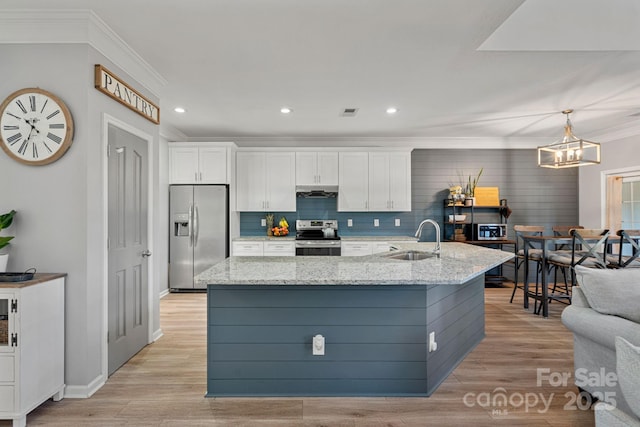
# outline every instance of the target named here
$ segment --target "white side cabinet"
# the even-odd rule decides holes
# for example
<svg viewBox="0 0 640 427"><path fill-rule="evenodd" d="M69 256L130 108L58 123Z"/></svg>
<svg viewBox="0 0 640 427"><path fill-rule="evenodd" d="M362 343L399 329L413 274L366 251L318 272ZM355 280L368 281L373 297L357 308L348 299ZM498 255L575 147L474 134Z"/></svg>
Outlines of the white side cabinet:
<svg viewBox="0 0 640 427"><path fill-rule="evenodd" d="M210 144L203 144L195 145L180 143L171 143L169 146L169 176L170 184L228 184L227 171L227 159L228 151L227 147L213 146Z"/></svg>
<svg viewBox="0 0 640 427"><path fill-rule="evenodd" d="M64 275L36 275L37 279L27 282L15 283L0 283L0 419L13 419L13 427L26 426L26 414L51 397L55 402L63 398L64 385Z"/></svg>
<svg viewBox="0 0 640 427"><path fill-rule="evenodd" d="M256 211L263 212L267 211L290 212L296 212L295 172L295 152L284 152L238 151L236 155L236 211Z"/></svg>
<svg viewBox="0 0 640 427"><path fill-rule="evenodd" d="M337 152L296 152L296 185L327 185L338 186L338 167L339 161Z"/></svg>

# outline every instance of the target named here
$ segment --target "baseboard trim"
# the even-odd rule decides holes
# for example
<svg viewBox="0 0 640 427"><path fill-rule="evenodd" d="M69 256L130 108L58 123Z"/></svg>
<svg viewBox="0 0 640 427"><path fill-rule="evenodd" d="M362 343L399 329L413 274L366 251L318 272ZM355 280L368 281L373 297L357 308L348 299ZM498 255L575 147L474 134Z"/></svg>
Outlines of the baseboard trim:
<svg viewBox="0 0 640 427"><path fill-rule="evenodd" d="M106 377L100 375L97 377L86 386L82 385L66 385L64 393L64 398L89 398L97 391L106 383Z"/></svg>

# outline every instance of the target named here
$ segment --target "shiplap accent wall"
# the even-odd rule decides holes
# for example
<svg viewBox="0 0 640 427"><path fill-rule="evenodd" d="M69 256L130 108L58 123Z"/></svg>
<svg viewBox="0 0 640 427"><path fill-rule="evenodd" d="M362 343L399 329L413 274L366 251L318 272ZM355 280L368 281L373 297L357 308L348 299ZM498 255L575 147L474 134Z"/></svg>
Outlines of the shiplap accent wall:
<svg viewBox="0 0 640 427"><path fill-rule="evenodd" d="M443 200L447 197L449 185L458 184L458 170L466 176L471 175L475 177L480 169L485 168L479 182L480 187L499 187L500 197L507 199L512 212L508 219L509 228L508 235L513 237L513 225L544 225L550 233L553 225L578 225L578 168L571 168L556 170L537 167L536 150L467 150L413 150L412 157L412 209L417 221L426 218L433 218L441 222L443 218Z"/></svg>

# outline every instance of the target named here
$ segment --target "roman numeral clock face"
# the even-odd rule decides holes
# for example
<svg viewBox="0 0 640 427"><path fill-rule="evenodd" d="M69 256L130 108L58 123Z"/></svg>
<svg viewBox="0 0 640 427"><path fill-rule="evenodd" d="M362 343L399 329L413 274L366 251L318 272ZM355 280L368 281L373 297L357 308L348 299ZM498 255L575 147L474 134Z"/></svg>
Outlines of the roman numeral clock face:
<svg viewBox="0 0 640 427"><path fill-rule="evenodd" d="M33 165L42 165L50 163L60 158L68 149L72 143L73 131L73 123L71 114L65 104L56 96L44 90L36 88L29 88L17 91L7 97L0 107L0 146L9 156L22 163Z"/></svg>

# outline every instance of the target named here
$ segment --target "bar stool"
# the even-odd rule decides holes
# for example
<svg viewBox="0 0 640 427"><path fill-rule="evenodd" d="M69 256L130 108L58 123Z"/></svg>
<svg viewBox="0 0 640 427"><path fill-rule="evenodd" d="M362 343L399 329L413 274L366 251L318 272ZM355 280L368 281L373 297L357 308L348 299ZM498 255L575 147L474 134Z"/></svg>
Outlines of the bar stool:
<svg viewBox="0 0 640 427"><path fill-rule="evenodd" d="M514 286L510 300L512 304L517 289L519 288L524 290L524 282L521 287L518 284L518 271L521 265L525 262L532 261L536 262L536 294L538 291L538 278L541 266L542 249L530 248L528 252L529 254L529 260L526 260L524 254L524 243L520 237L524 235L537 235L542 236L545 230L544 226L536 226L514 225L515 239L515 243L514 247L515 255L515 269Z"/></svg>

